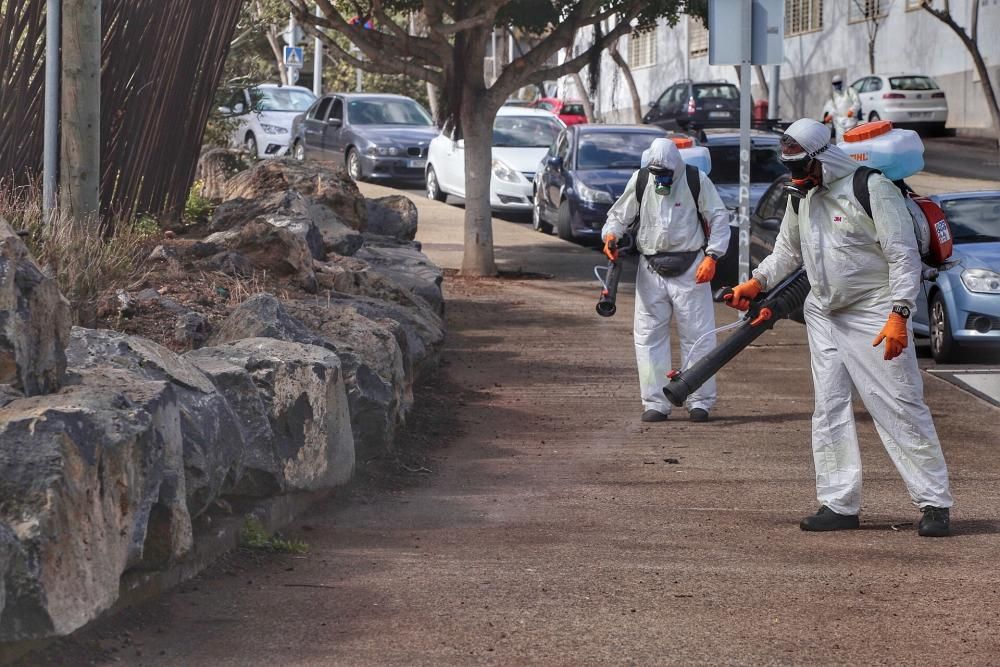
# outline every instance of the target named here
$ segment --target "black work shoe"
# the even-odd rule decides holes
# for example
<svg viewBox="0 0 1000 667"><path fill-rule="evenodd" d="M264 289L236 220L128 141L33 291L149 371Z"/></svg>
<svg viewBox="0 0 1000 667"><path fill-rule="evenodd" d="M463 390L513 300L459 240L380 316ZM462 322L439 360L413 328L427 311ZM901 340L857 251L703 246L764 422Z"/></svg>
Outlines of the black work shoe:
<svg viewBox="0 0 1000 667"><path fill-rule="evenodd" d="M705 422L709 421L709 414L707 410L700 408L694 408L689 411L689 415L690 421L695 422Z"/></svg>
<svg viewBox="0 0 1000 667"><path fill-rule="evenodd" d="M800 523L801 530L806 531L833 531L859 528L859 520L858 515L847 515L839 514L835 512L827 506L822 506L816 514L805 518Z"/></svg>
<svg viewBox="0 0 1000 667"><path fill-rule="evenodd" d="M649 409L644 412L641 417L641 422L662 422L668 420L668 415L654 409Z"/></svg>
<svg viewBox="0 0 1000 667"><path fill-rule="evenodd" d="M927 506L921 510L923 514L918 527L918 535L926 537L942 537L950 535L950 512L948 508L942 508Z"/></svg>

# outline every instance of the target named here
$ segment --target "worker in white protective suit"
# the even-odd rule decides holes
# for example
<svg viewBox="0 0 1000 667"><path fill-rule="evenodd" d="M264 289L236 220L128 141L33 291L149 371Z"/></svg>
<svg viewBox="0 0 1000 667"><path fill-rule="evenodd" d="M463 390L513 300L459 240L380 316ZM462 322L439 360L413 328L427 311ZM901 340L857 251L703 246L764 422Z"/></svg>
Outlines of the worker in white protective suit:
<svg viewBox="0 0 1000 667"><path fill-rule="evenodd" d="M869 177L872 217L868 216L854 196L853 173L860 165L830 142L827 128L814 120L802 119L789 126L781 140L781 159L791 170L790 198L772 254L761 262L750 280L738 286L726 302L744 310L761 291L773 286L802 264L812 286L804 306L815 392L812 438L819 512L803 520L800 527L807 532L858 528L862 486L861 462L852 405L852 391L856 390L873 420L888 454L904 480L912 499L923 511L918 533L923 536L943 536L949 533L949 509L953 502L946 465L929 409L924 402L922 382L914 348L907 344L913 333L909 318L921 286L921 262L911 220L899 189L880 173Z"/></svg>
<svg viewBox="0 0 1000 667"><path fill-rule="evenodd" d="M845 87L843 78L837 74L832 80L832 89L831 96L825 104L823 114L823 122L832 126L835 134L835 143L842 143L844 133L858 125L860 121L861 109L861 103L857 92L850 86Z"/></svg>
<svg viewBox="0 0 1000 667"><path fill-rule="evenodd" d="M641 255L636 281L634 337L643 409L642 422L667 421L671 407L662 391L671 368L670 323L675 317L680 338L681 367L702 357L715 346L715 324L710 282L714 276L717 262L727 251L730 236L729 214L714 185L704 173L695 169L701 191L696 202L689 184L685 164L675 144L668 139L660 138L653 141L648 153L648 177L640 206L636 191L642 170L633 174L622 195L610 209L602 233L606 254L613 259L617 259L617 243L638 215L638 228L635 234L637 249ZM687 407L691 421L706 422L716 401L716 386L713 378L690 396ZM699 211L706 221L708 234L699 218Z"/></svg>

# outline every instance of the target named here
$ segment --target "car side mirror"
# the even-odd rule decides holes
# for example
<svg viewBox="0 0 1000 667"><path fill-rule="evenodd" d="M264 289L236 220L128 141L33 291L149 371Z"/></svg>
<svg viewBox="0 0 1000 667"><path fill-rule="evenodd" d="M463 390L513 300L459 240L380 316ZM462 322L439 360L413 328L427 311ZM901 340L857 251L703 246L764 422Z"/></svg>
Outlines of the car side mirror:
<svg viewBox="0 0 1000 667"><path fill-rule="evenodd" d="M561 169L563 165L563 158L559 156L551 156L547 158L547 165L554 169Z"/></svg>
<svg viewBox="0 0 1000 667"><path fill-rule="evenodd" d="M655 101L651 101L647 103L648 108L652 109L656 108L657 104L657 102Z"/></svg>
<svg viewBox="0 0 1000 667"><path fill-rule="evenodd" d="M217 108L218 113L222 114L223 115L231 115L233 112L231 108L227 106L221 106Z"/></svg>
<svg viewBox="0 0 1000 667"><path fill-rule="evenodd" d="M245 105L242 103L238 103L232 107L232 113L235 115L239 115L244 113L245 109Z"/></svg>
<svg viewBox="0 0 1000 667"><path fill-rule="evenodd" d="M328 125L332 127L338 127L342 126L343 122L340 118L329 118L327 121Z"/></svg>
<svg viewBox="0 0 1000 667"><path fill-rule="evenodd" d="M772 217L770 218L765 218L760 221L760 227L765 230L772 231L777 231L780 229L782 218Z"/></svg>

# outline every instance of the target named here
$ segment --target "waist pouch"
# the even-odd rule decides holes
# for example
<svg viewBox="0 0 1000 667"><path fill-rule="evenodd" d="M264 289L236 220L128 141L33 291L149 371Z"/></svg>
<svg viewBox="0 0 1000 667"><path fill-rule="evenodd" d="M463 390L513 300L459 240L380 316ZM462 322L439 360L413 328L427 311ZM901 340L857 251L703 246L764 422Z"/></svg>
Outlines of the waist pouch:
<svg viewBox="0 0 1000 667"><path fill-rule="evenodd" d="M696 260L701 253L700 249L695 251L673 252L663 252L645 256L645 259L650 270L664 277L676 277L685 274Z"/></svg>

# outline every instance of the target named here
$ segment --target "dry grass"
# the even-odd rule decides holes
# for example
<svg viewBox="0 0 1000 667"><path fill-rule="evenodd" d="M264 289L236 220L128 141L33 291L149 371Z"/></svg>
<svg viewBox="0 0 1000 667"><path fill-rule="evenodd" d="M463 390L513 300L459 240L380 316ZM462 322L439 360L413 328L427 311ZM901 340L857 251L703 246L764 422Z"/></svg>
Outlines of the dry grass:
<svg viewBox="0 0 1000 667"><path fill-rule="evenodd" d="M47 225L42 214L40 189L36 187L8 188L0 181L0 218L6 219L16 231L26 232L25 241L36 260L46 273L56 279L62 292L71 302L75 323L87 325L95 321L97 300L101 295L115 289L128 289L141 281L145 273L143 265L158 229L147 220L137 223L121 221L115 227L118 231L112 239L103 239L100 233L100 223L97 216L79 222L55 214Z"/></svg>

